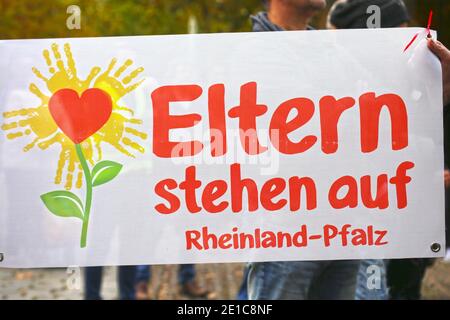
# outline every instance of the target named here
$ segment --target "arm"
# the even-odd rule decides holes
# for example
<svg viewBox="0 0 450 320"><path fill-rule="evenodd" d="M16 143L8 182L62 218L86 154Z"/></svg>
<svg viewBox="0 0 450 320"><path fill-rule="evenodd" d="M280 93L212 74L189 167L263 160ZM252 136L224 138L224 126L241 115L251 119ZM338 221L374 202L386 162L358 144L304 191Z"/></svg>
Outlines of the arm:
<svg viewBox="0 0 450 320"><path fill-rule="evenodd" d="M444 102L444 106L450 104L450 52L441 42L430 39L428 42L428 46L431 51L440 59L442 65L443 75L443 86Z"/></svg>

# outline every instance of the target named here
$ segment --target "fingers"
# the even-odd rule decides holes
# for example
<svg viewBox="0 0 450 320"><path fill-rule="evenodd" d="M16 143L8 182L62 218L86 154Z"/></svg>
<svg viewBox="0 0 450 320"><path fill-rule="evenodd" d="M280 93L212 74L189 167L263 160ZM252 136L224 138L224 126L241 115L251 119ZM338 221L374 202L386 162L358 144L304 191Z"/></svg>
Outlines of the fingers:
<svg viewBox="0 0 450 320"><path fill-rule="evenodd" d="M99 68L101 67L96 66L91 69L88 76L87 77L85 81L83 81L83 85L88 86L89 86L93 79L97 76L101 69Z"/></svg>
<svg viewBox="0 0 450 320"><path fill-rule="evenodd" d="M32 67L32 71L37 77L45 82L49 81L47 80L49 79L44 76L43 76L39 69L38 69L34 67Z"/></svg>
<svg viewBox="0 0 450 320"><path fill-rule="evenodd" d="M56 71L55 70L52 64L52 59L51 61L49 50L45 49L43 52L43 56L45 60L48 67L48 71L52 74Z"/></svg>
<svg viewBox="0 0 450 320"><path fill-rule="evenodd" d="M431 51L442 61L443 60L450 59L450 51L440 42L436 40L430 39L428 41L428 46Z"/></svg>
<svg viewBox="0 0 450 320"><path fill-rule="evenodd" d="M147 138L147 134L143 132L142 132L130 127L125 127L125 132L129 133L135 136L145 140Z"/></svg>
<svg viewBox="0 0 450 320"><path fill-rule="evenodd" d="M60 184L62 180L62 178L63 170L68 162L68 155L63 149L60 153L58 162L57 167L56 176L55 174L54 183L56 184Z"/></svg>
<svg viewBox="0 0 450 320"><path fill-rule="evenodd" d="M83 179L83 173L82 168L80 164L78 164L77 169L76 187L78 189L80 189L82 187Z"/></svg>
<svg viewBox="0 0 450 320"><path fill-rule="evenodd" d="M101 142L102 141L98 138L99 137L94 135L94 144L96 151L97 149L98 160L100 161L102 158L102 153L101 144L100 146Z"/></svg>
<svg viewBox="0 0 450 320"><path fill-rule="evenodd" d="M29 118L33 113L37 109L33 108L24 109L16 110L4 113L3 116L6 119L12 118L16 116L20 116L23 118L18 120L3 123L0 127L3 130L8 132L6 136L8 140L9 139L15 139L26 135L30 135L31 131L29 128Z"/></svg>
<svg viewBox="0 0 450 320"><path fill-rule="evenodd" d="M129 83L139 75L144 69L143 67L139 67L133 71L127 76L123 78L123 81L122 81L125 85Z"/></svg>
<svg viewBox="0 0 450 320"><path fill-rule="evenodd" d="M23 149L24 152L27 152L33 148L34 148L35 145L39 142L40 138L39 137L34 139L33 140L33 141L27 144Z"/></svg>
<svg viewBox="0 0 450 320"><path fill-rule="evenodd" d="M38 146L41 150L45 150L48 148L52 145L57 144L55 143L60 143L60 141L63 141L63 134L59 132L55 134L48 139L40 142L39 141Z"/></svg>
<svg viewBox="0 0 450 320"><path fill-rule="evenodd" d="M117 62L117 60L118 59L114 58L110 61L110 65L109 63L107 70L103 73L105 74L109 74L112 70Z"/></svg>
<svg viewBox="0 0 450 320"><path fill-rule="evenodd" d="M66 178L65 176L66 182L64 187L66 190L70 190L72 188L73 182L74 173L75 169L76 157L76 153L74 150L70 149L66 152L68 152L68 165L67 169Z"/></svg>
<svg viewBox="0 0 450 320"><path fill-rule="evenodd" d="M119 67L114 74L114 77L118 78L132 63L133 62L129 59L128 59L122 64L123 65Z"/></svg>
<svg viewBox="0 0 450 320"><path fill-rule="evenodd" d="M31 83L29 87L30 92L32 93L41 100L44 105L44 103L46 104L48 100L48 97L42 93L42 91L35 85L37 84Z"/></svg>
<svg viewBox="0 0 450 320"><path fill-rule="evenodd" d="M127 146L128 146L137 151L144 154L145 150L141 145L134 141L126 137L123 137L122 139L122 143Z"/></svg>
<svg viewBox="0 0 450 320"><path fill-rule="evenodd" d="M117 104L116 109L116 110L120 111L124 111L130 113L133 117L134 113L134 110L131 109L126 107L118 106Z"/></svg>
<svg viewBox="0 0 450 320"><path fill-rule="evenodd" d="M126 89L126 93L128 93L134 90L142 84L145 80L146 79L142 79L132 85L128 86Z"/></svg>

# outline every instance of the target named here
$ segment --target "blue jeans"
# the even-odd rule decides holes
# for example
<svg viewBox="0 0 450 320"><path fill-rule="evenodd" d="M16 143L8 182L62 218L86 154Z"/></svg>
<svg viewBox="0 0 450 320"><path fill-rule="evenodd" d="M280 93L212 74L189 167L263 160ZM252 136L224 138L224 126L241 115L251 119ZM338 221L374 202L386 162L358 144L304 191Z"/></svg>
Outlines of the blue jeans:
<svg viewBox="0 0 450 320"><path fill-rule="evenodd" d="M386 265L386 261L382 260L370 259L362 260L361 263L357 278L357 284L355 296L355 300L389 300L389 295L387 286Z"/></svg>
<svg viewBox="0 0 450 320"><path fill-rule="evenodd" d="M122 300L135 300L135 290L134 286L135 284L136 266L119 266L118 269L119 298ZM86 267L85 270L85 292L84 296L85 300L101 300L101 293L100 295L102 281L103 267Z"/></svg>
<svg viewBox="0 0 450 320"><path fill-rule="evenodd" d="M250 269L249 265L246 265L244 269L243 275L242 282L237 295L236 300L248 300L248 279L249 269Z"/></svg>
<svg viewBox="0 0 450 320"><path fill-rule="evenodd" d="M178 281L181 286L191 281L196 277L195 266L192 264L180 264L178 271ZM151 278L151 266L145 265L141 265L136 267L137 268L136 277L136 282L149 282Z"/></svg>
<svg viewBox="0 0 450 320"><path fill-rule="evenodd" d="M272 262L252 263L249 265L248 286L248 295L250 300L293 300L320 299L353 300L355 296L356 279L359 267L359 261L352 261L306 261L284 262Z"/></svg>

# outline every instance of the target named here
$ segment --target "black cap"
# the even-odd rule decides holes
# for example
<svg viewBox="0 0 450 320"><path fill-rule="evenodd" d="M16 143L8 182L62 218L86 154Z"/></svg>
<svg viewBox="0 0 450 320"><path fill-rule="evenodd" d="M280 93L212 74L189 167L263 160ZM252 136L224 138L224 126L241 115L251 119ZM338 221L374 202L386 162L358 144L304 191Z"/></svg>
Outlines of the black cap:
<svg viewBox="0 0 450 320"><path fill-rule="evenodd" d="M373 13L367 13L367 8L372 5L377 5L381 10L381 28L397 27L404 23L409 21L410 17L407 8L402 0L346 0L348 1L339 2L332 8L329 17L330 23L339 29L367 28L367 20Z"/></svg>

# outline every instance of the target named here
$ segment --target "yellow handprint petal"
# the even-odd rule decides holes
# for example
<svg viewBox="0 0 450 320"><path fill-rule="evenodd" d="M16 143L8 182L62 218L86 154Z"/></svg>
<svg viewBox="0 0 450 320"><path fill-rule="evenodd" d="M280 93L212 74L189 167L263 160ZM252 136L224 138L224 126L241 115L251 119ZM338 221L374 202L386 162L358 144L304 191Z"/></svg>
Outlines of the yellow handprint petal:
<svg viewBox="0 0 450 320"><path fill-rule="evenodd" d="M49 91L50 95L44 94L34 82L30 84L29 91L40 100L39 106L28 108L20 108L2 113L6 121L0 125L1 130L5 131L8 139L24 138L29 136L30 140L25 143L23 149L26 153L36 147L42 150L46 150L52 147L59 147L59 155L54 182L58 184L64 184L65 189L71 189L74 185L78 188L82 187L83 175L74 145L59 129L53 119L48 108L49 99L57 91L63 88L71 88L80 94L89 88L100 88L111 96L113 103L113 113L109 120L102 129L92 137L83 142L82 149L89 164L94 166L94 153L97 161L102 160L102 147L104 143L113 146L116 150L129 157L134 157L131 151L144 152L144 147L132 138L147 140L147 134L131 127L142 125L142 120L123 116L120 112L134 116L132 108L118 104L122 97L138 87L145 79L140 79L135 83L131 83L142 73L143 68L139 67L126 74L126 70L134 63L129 58L114 71L117 64L117 59L113 58L104 72L97 66L93 66L85 78L80 78L77 71L75 59L69 44L64 44L62 56L59 44L53 43L50 49L44 49L42 53L47 69L46 75L35 66L31 70ZM126 137L126 133L132 137Z"/></svg>
<svg viewBox="0 0 450 320"><path fill-rule="evenodd" d="M133 63L132 60L128 59L122 64L123 65L119 67L114 74L115 79L116 78L120 77L121 74Z"/></svg>
<svg viewBox="0 0 450 320"><path fill-rule="evenodd" d="M74 78L77 76L77 72L74 59L73 58L73 57L70 46L66 43L64 46L64 51L66 55L67 59L68 72L69 76L69 77Z"/></svg>
<svg viewBox="0 0 450 320"><path fill-rule="evenodd" d="M136 142L126 137L125 136L122 140L123 144L130 147L140 152L140 153L144 153L145 149L140 145Z"/></svg>
<svg viewBox="0 0 450 320"><path fill-rule="evenodd" d="M128 84L129 83L139 75L144 69L143 67L140 67L131 72L128 76L124 77L122 81L124 84ZM143 81L142 79L141 81Z"/></svg>

